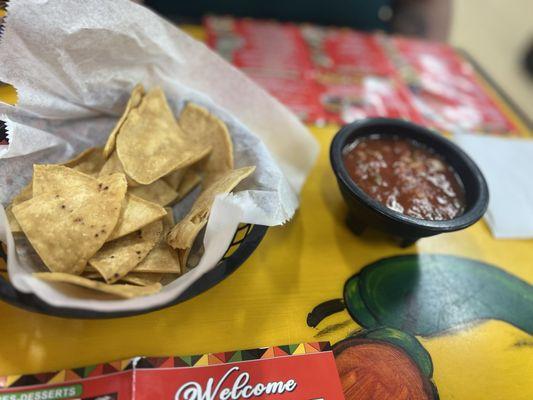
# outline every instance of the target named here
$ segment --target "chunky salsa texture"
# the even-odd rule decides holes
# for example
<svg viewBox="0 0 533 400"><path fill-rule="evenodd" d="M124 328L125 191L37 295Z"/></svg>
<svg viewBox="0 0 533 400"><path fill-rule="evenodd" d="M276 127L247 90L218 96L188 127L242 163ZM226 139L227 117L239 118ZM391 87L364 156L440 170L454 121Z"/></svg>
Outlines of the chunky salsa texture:
<svg viewBox="0 0 533 400"><path fill-rule="evenodd" d="M459 178L454 170L443 158L428 147L416 141L391 135L381 135L377 134L357 139L343 148L343 157L345 166L350 176L357 185L371 197L394 211L413 217L428 220L450 220L464 213L465 203L464 188Z"/></svg>

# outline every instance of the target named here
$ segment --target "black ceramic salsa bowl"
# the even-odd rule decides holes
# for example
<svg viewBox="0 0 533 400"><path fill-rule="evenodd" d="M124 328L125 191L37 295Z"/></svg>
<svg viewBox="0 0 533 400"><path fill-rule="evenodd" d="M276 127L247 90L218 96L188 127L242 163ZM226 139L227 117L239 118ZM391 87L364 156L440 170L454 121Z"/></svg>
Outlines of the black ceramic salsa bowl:
<svg viewBox="0 0 533 400"><path fill-rule="evenodd" d="M420 238L463 229L473 224L481 218L487 209L489 194L486 182L481 172L473 160L456 145L441 135L430 130L412 123L401 120L381 118L375 118L357 121L345 126L335 135L330 148L330 159L332 167L337 179L340 190L349 210L347 222L351 229L360 234L365 227L372 227L398 238L403 246L410 245ZM375 200L358 187L351 178L345 166L343 159L343 148L358 138L376 134L381 135L393 135L414 140L423 144L432 149L443 158L456 172L464 186L465 194L465 212L452 220L432 221L411 217L392 210Z"/></svg>

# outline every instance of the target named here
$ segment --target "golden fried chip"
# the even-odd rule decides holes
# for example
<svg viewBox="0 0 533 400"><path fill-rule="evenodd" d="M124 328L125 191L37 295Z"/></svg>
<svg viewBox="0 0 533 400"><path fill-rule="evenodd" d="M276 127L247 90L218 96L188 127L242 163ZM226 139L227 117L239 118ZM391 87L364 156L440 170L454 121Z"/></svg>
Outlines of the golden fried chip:
<svg viewBox="0 0 533 400"><path fill-rule="evenodd" d="M12 232L13 234L22 232L22 230L12 211L13 204L9 204L5 209L6 216Z"/></svg>
<svg viewBox="0 0 533 400"><path fill-rule="evenodd" d="M163 274L157 273L134 273L132 272L123 277L120 282L123 282L140 286L144 286L151 285L155 283L159 283L163 277Z"/></svg>
<svg viewBox="0 0 533 400"><path fill-rule="evenodd" d="M46 266L52 271L79 274L83 271L87 262L103 245L116 225L120 215L122 202L126 194L127 184L123 174L112 174L98 180L87 176L88 180L87 184L81 184L74 178L74 185L69 174L65 174L63 187L52 185L49 190L22 203L13 206L13 213L26 236ZM73 171L66 167L58 167L67 170Z"/></svg>
<svg viewBox="0 0 533 400"><path fill-rule="evenodd" d="M88 175L65 166L49 164L50 165L43 164L41 165L34 165L33 186L33 197L36 197L46 193L71 191L73 188L80 187L85 187L93 185L96 179Z"/></svg>
<svg viewBox="0 0 533 400"><path fill-rule="evenodd" d="M116 136L120 130L127 118L131 110L139 106L143 97L145 93L144 88L141 84L137 84L132 91L130 98L127 103L126 107L122 115L115 126L113 130L110 134L104 148L103 152L104 158L109 158L115 148L116 142Z"/></svg>
<svg viewBox="0 0 533 400"><path fill-rule="evenodd" d="M156 245L150 252L146 258L134 268L133 273L163 273L180 274L182 270L176 253L166 242L166 236L174 224L174 220L172 210L166 207L167 214L163 219L163 233L159 241Z"/></svg>
<svg viewBox="0 0 533 400"><path fill-rule="evenodd" d="M32 188L32 182L30 181L27 185L23 187L17 195L13 197L12 202L5 209L6 214L11 230L13 234L22 233L22 230L15 217L12 211L12 207L17 204L21 203L28 200L32 198L33 189Z"/></svg>
<svg viewBox="0 0 533 400"><path fill-rule="evenodd" d="M168 233L168 231L175 223L173 212L173 209L170 207L164 207L166 214L163 219L164 229L165 230L167 226L169 227L166 233Z"/></svg>
<svg viewBox="0 0 533 400"><path fill-rule="evenodd" d="M179 116L178 123L188 139L192 141L198 145L211 146L212 151L207 159L201 162L201 168L205 173L205 177L208 184L215 179L217 175L233 169L234 162L233 157L233 148L232 141L225 123L221 120L212 114L206 109L192 103L187 103Z"/></svg>
<svg viewBox="0 0 533 400"><path fill-rule="evenodd" d="M178 195L177 199L178 201L182 199L190 193L196 186L200 184L202 180L199 174L193 170L188 170L182 180L179 186L178 191Z"/></svg>
<svg viewBox="0 0 533 400"><path fill-rule="evenodd" d="M188 169L186 168L180 168L182 169L178 169L163 177L162 179L166 181L172 188L177 190L185 174Z"/></svg>
<svg viewBox="0 0 533 400"><path fill-rule="evenodd" d="M125 171L121 163L115 150L105 162L99 172L97 176L105 176L105 175L117 172L124 173L125 175ZM135 187L140 185L132 179L126 175L127 182L129 187Z"/></svg>
<svg viewBox="0 0 533 400"><path fill-rule="evenodd" d="M152 202L160 205L165 206L173 202L178 196L178 192L174 190L171 186L162 179L159 179L149 185L144 185L136 187L131 188L129 192L139 197Z"/></svg>
<svg viewBox="0 0 533 400"><path fill-rule="evenodd" d="M144 226L141 230L107 243L89 260L89 264L97 270L107 283L113 283L122 278L144 259L160 239L163 228L161 219Z"/></svg>
<svg viewBox="0 0 533 400"><path fill-rule="evenodd" d="M208 144L196 145L187 140L181 129L178 125L161 89L157 88L148 92L141 102L138 108L131 110L126 120L116 136L116 147L117 153L127 175L137 182L147 185L177 169L185 167L206 156L212 150Z"/></svg>
<svg viewBox="0 0 533 400"><path fill-rule="evenodd" d="M222 175L201 193L193 205L191 210L171 231L167 237L167 243L175 249L190 249L197 235L207 222L211 207L216 196L220 194L228 193L240 182L252 173L256 168L252 166L229 171Z"/></svg>
<svg viewBox="0 0 533 400"><path fill-rule="evenodd" d="M96 280L104 282L104 279L100 273L88 264L87 266L81 275L83 277L88 278L86 279Z"/></svg>
<svg viewBox="0 0 533 400"><path fill-rule="evenodd" d="M107 240L111 241L124 236L130 233L137 231L143 227L163 217L166 213L165 209L159 205L145 200L131 194L127 194L125 198L125 203L122 208L121 214L118 222L114 230Z"/></svg>
<svg viewBox="0 0 533 400"><path fill-rule="evenodd" d="M13 198L11 202L12 206L23 202L32 198L33 196L33 188L31 180L27 185L23 187L19 193L15 196Z"/></svg>
<svg viewBox="0 0 533 400"><path fill-rule="evenodd" d="M32 275L44 281L67 283L110 294L123 298L129 298L150 295L159 292L162 286L158 282L151 285L143 286L120 284L115 284L111 285L106 283L93 280L87 278L66 273L52 272L39 272Z"/></svg>
<svg viewBox="0 0 533 400"><path fill-rule="evenodd" d="M69 167L78 171L84 173L93 177L97 177L100 170L104 164L105 160L101 148L92 147L85 150L79 154L74 158L64 163L60 164L64 166ZM121 170L116 172L122 172Z"/></svg>
<svg viewBox="0 0 533 400"><path fill-rule="evenodd" d="M181 274L182 270L180 264L178 256L176 253L166 242L162 241L160 244L156 245L144 260L136 266L133 270L134 273L142 272L147 273L164 273Z"/></svg>

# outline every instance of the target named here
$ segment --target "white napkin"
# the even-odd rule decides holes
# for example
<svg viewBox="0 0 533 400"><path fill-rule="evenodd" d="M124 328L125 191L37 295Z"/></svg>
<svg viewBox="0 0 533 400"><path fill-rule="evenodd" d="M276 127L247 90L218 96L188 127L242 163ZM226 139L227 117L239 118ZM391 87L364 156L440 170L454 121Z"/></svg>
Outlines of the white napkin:
<svg viewBox="0 0 533 400"><path fill-rule="evenodd" d="M533 140L502 138L476 134L458 133L454 135L455 141L469 154L478 165L486 178L488 184L490 197L488 210L485 217L492 233L495 238L533 238Z"/></svg>
<svg viewBox="0 0 533 400"><path fill-rule="evenodd" d="M236 166L256 165L256 172L238 187L235 194L217 198L208 223L204 239L205 253L197 267L165 287L161 293L144 298L114 301L93 293L89 299L86 290L66 290L65 285L49 283L32 278L31 272L40 268L30 251L17 244L17 254L9 248L8 270L12 283L21 291L32 292L53 305L107 311L139 309L162 304L177 296L204 273L214 267L225 251L239 222L278 226L291 218L298 205L298 194L318 153L317 143L294 115L257 85L206 47L147 9L126 0L11 0L8 4L7 20L0 44L0 80L13 84L19 94L16 108L0 102L0 120L6 121L10 145L0 152L0 204L5 205L31 177L33 163L62 162L88 146L102 145L121 112L134 85L139 82L149 88L156 85L162 86L176 115L187 101L193 101L206 107L226 122L233 140ZM4 213L0 212L0 239L12 247L14 243Z"/></svg>

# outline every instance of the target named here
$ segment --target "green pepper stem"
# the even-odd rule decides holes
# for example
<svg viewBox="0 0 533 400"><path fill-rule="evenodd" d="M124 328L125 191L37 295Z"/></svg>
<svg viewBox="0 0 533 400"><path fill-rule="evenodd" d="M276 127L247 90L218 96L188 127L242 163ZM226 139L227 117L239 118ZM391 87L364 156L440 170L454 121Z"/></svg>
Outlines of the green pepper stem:
<svg viewBox="0 0 533 400"><path fill-rule="evenodd" d="M314 328L318 326L319 323L327 317L334 314L342 311L346 308L343 300L339 298L340 299L335 299L326 301L314 307L312 311L308 314L307 319L307 325Z"/></svg>

